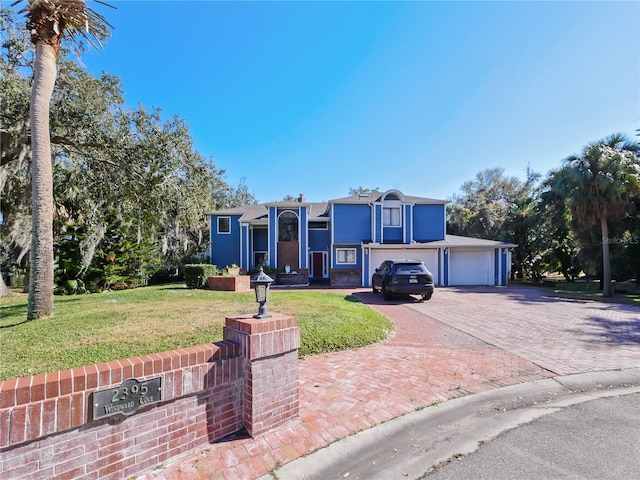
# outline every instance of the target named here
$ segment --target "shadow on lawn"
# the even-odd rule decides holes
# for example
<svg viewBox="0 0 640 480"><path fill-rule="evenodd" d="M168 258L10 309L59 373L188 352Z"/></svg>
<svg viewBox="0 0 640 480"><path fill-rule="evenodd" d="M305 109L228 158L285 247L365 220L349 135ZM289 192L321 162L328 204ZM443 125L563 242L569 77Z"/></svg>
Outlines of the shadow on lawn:
<svg viewBox="0 0 640 480"><path fill-rule="evenodd" d="M14 327L22 324L28 322L26 318L27 312L27 304L17 304L19 305L4 306L0 308L0 329ZM21 317L18 319L8 319L5 317L13 317L15 316Z"/></svg>

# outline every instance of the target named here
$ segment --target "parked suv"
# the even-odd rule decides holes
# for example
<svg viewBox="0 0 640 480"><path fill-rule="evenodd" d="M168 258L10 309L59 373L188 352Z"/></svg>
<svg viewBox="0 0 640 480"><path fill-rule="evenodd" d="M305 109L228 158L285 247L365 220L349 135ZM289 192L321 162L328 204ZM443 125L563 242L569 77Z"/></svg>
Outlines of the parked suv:
<svg viewBox="0 0 640 480"><path fill-rule="evenodd" d="M433 275L421 260L385 260L375 271L372 277L372 286L374 294L381 291L385 300L390 300L394 294L409 294L420 295L423 300L429 300L434 291Z"/></svg>

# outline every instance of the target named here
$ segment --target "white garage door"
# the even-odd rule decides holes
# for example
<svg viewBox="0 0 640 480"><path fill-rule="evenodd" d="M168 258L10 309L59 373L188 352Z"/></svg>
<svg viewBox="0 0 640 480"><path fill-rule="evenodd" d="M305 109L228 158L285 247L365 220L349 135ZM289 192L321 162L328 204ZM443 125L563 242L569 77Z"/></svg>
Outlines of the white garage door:
<svg viewBox="0 0 640 480"><path fill-rule="evenodd" d="M449 265L450 269L450 285L494 285L493 253L493 250L488 251L468 250L451 248L450 253L450 261Z"/></svg>
<svg viewBox="0 0 640 480"><path fill-rule="evenodd" d="M438 268L438 255L436 249L431 249L419 250L415 249L407 250L401 250L395 249L391 250L382 250L372 249L370 254L371 260L371 274L381 265L381 263L386 260L398 260L413 259L422 260L434 276L434 284L440 284Z"/></svg>

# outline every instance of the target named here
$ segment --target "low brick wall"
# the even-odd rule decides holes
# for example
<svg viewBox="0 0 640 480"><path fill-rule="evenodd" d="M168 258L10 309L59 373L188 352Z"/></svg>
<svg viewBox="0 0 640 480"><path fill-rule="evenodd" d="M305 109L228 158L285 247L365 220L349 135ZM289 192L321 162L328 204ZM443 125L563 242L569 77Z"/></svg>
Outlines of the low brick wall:
<svg viewBox="0 0 640 480"><path fill-rule="evenodd" d="M299 329L295 317L275 315L266 319L254 319L249 316L227 318L222 342L10 380L0 383L0 478L22 479L81 478L119 479L142 473L176 456L224 437L245 427L254 436L296 418L298 414L297 353L300 343ZM135 378L141 382L158 377L162 380L162 402L142 407L130 416L119 414L93 421L93 394L96 390L117 389L126 379Z"/></svg>
<svg viewBox="0 0 640 480"><path fill-rule="evenodd" d="M358 287L362 286L362 279L361 277L362 273L360 269L354 269L341 268L337 269L330 269L330 285L337 287Z"/></svg>
<svg viewBox="0 0 640 480"><path fill-rule="evenodd" d="M276 285L307 285L309 282L309 273L308 269L298 269L297 273L278 273L275 275Z"/></svg>
<svg viewBox="0 0 640 480"><path fill-rule="evenodd" d="M208 289L218 291L242 291L246 292L251 291L251 277L248 275L240 275L238 276L222 276L208 277L207 281Z"/></svg>

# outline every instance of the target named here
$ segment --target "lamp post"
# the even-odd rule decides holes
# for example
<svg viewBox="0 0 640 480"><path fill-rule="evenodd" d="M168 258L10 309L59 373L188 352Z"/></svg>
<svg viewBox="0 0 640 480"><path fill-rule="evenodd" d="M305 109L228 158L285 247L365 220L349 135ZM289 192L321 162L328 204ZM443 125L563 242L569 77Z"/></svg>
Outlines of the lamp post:
<svg viewBox="0 0 640 480"><path fill-rule="evenodd" d="M272 316L268 313L265 305L268 300L268 291L273 279L264 273L262 265L260 267L259 272L252 280L256 297L256 300L259 304L258 314L254 315L253 318L267 318Z"/></svg>

